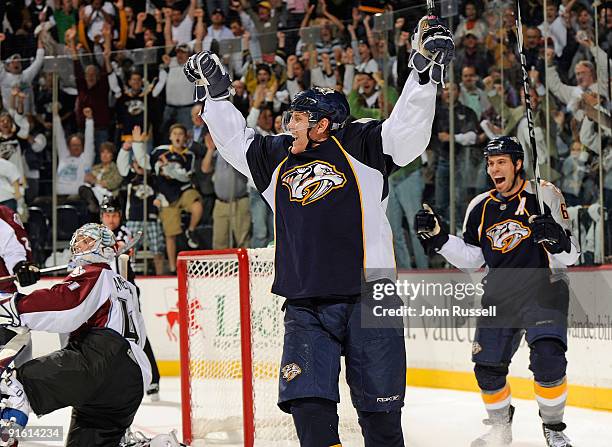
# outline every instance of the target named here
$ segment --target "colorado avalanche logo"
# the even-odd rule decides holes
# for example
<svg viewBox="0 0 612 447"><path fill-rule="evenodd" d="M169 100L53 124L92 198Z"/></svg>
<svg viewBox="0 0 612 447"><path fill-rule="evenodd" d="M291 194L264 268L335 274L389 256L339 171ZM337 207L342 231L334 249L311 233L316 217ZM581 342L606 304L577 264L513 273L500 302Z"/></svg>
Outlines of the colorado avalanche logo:
<svg viewBox="0 0 612 447"><path fill-rule="evenodd" d="M531 234L531 230L527 227L523 226L520 222L509 219L502 222L498 223L486 230L486 234L492 244L493 249L506 253L514 249L525 239Z"/></svg>
<svg viewBox="0 0 612 447"><path fill-rule="evenodd" d="M334 189L343 187L346 183L346 178L344 174L336 170L334 166L322 161L313 161L313 162L295 167L286 172L282 177L282 184L289 188L290 200L299 202L304 206L312 203L324 197Z"/></svg>

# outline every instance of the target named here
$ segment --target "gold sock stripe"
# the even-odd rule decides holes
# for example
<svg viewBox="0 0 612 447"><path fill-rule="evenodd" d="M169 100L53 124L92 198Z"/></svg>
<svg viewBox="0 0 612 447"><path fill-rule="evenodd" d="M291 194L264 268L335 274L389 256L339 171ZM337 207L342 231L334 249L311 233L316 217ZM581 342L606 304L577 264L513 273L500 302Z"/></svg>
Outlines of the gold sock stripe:
<svg viewBox="0 0 612 447"><path fill-rule="evenodd" d="M534 382L534 391L536 395L545 399L556 399L562 396L567 391L568 387L566 378L564 378L563 382L557 386L551 387L546 387Z"/></svg>
<svg viewBox="0 0 612 447"><path fill-rule="evenodd" d="M509 397L511 393L510 387L507 383L504 388L497 392L493 394L480 393L485 404L493 404L501 402L505 400Z"/></svg>

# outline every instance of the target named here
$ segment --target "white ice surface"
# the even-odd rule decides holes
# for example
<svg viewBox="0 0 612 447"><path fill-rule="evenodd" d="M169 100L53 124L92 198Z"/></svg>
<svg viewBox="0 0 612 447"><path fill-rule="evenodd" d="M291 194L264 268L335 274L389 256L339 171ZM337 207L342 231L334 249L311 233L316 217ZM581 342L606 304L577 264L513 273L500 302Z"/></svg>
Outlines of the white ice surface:
<svg viewBox="0 0 612 447"><path fill-rule="evenodd" d="M479 395L475 393L435 389L407 387L406 403L403 413L403 429L407 447L469 446L470 442L486 429L480 422L486 416ZM161 384L161 402L150 403L146 398L136 416L133 428L151 436L175 429L181 434L181 422L179 382L178 378L163 378ZM567 434L573 440L576 447L612 447L612 412L604 412L572 407L567 407L566 412ZM536 401L513 399L516 410L513 427L514 439L513 447L545 447ZM45 426L62 425L66 436L70 415L70 409L62 409L39 419L33 416L30 422L31 426ZM60 446L64 443L20 442L20 447ZM354 447L354 445L343 443L344 447Z"/></svg>

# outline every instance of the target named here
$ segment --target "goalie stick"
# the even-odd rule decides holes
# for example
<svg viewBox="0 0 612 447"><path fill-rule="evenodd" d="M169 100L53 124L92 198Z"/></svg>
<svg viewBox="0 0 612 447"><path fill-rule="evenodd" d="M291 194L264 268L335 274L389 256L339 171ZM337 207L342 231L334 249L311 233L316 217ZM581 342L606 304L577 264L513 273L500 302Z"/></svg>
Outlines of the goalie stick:
<svg viewBox="0 0 612 447"><path fill-rule="evenodd" d="M125 254L135 247L138 243L142 237L142 231L138 231L129 243L125 245L116 253L115 258L117 258ZM68 269L70 266L70 264L61 265L45 268L40 270L41 274L49 273ZM13 281L16 279L16 275L7 275L9 276L0 277L0 283L9 281Z"/></svg>

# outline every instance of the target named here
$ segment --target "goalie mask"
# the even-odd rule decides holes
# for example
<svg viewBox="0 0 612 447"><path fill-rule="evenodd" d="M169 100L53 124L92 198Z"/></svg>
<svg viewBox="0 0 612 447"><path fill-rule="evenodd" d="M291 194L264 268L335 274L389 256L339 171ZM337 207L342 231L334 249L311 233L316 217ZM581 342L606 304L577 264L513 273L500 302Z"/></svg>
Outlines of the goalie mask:
<svg viewBox="0 0 612 447"><path fill-rule="evenodd" d="M73 263L79 266L94 263L109 263L114 260L116 253L116 240L113 232L104 225L93 223L88 223L76 230L70 242Z"/></svg>

